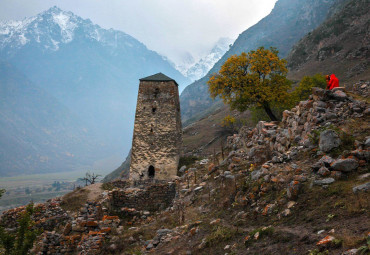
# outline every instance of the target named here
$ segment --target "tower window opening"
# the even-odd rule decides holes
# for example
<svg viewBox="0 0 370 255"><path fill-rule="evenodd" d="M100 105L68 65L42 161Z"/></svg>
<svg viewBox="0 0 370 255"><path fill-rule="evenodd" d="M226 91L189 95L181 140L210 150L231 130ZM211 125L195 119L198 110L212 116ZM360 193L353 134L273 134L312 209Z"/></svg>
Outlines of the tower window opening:
<svg viewBox="0 0 370 255"><path fill-rule="evenodd" d="M154 92L154 98L157 98L159 93L159 89L157 87Z"/></svg>
<svg viewBox="0 0 370 255"><path fill-rule="evenodd" d="M148 177L150 178L154 178L155 174L155 170L154 166L150 165L148 169Z"/></svg>

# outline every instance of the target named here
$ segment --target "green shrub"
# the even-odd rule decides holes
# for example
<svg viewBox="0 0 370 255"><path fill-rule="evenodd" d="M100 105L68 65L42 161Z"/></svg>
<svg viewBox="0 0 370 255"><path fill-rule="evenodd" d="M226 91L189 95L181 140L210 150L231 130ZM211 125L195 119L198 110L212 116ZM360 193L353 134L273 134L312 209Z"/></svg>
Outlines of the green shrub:
<svg viewBox="0 0 370 255"><path fill-rule="evenodd" d="M367 237L367 240L366 245L362 246L358 249L358 251L360 255L364 255L370 253L370 237Z"/></svg>
<svg viewBox="0 0 370 255"><path fill-rule="evenodd" d="M23 255L27 254L33 248L33 244L37 237L40 233L40 230L36 229L34 225L34 221L30 219L33 214L34 210L33 203L30 203L26 208L26 209L23 213L22 217L18 221L18 225L16 233L14 234L7 231L4 228L0 227L0 245L4 250L4 255Z"/></svg>
<svg viewBox="0 0 370 255"><path fill-rule="evenodd" d="M212 232L206 239L206 244L208 247L216 245L218 243L229 240L234 237L237 233L237 231L233 229L227 227L221 226L217 226L215 227L214 227Z"/></svg>
<svg viewBox="0 0 370 255"><path fill-rule="evenodd" d="M312 92L312 87L317 87L325 89L327 84L326 85L326 80L324 75L320 74L316 74L312 76L304 76L297 87L295 89L291 94L292 97L295 102L296 103L303 100L307 100L309 96Z"/></svg>

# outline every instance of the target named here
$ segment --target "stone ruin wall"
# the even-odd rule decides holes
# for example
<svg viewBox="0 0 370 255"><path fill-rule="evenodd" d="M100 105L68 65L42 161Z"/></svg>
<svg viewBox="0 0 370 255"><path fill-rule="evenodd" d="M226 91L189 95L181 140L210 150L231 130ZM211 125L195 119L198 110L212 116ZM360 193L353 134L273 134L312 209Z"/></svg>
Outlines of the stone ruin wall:
<svg viewBox="0 0 370 255"><path fill-rule="evenodd" d="M148 170L151 165L155 170L155 179L171 179L177 175L177 171L182 140L182 134L179 99L178 88L174 81L158 82L160 81L140 81L136 112L132 150L130 172L130 179L140 179L140 173L143 173L144 178L148 178Z"/></svg>
<svg viewBox="0 0 370 255"><path fill-rule="evenodd" d="M138 180L131 183L133 185L129 188L121 189L115 189L109 193L109 200L111 209L117 211L122 211L122 208L129 209L134 209L137 211L155 211L162 210L171 206L176 194L176 184L173 182L168 182L160 180L152 180ZM128 185L124 185L125 187L130 186Z"/></svg>

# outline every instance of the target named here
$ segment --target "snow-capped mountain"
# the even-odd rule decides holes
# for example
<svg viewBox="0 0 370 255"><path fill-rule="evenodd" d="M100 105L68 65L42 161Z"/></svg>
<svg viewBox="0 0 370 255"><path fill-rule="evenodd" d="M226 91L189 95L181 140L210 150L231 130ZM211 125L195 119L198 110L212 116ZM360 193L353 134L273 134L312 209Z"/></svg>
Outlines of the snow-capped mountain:
<svg viewBox="0 0 370 255"><path fill-rule="evenodd" d="M187 77L187 72L196 62L196 61L190 52L186 51L182 53L180 62L177 62L176 65L173 61L172 63L174 67L178 70L186 77Z"/></svg>
<svg viewBox="0 0 370 255"><path fill-rule="evenodd" d="M172 66L170 62L156 52L150 50L142 43L126 33L111 29L104 29L87 19L83 19L75 14L53 7L33 17L18 21L9 21L0 23L0 60L5 62L17 70L14 74L22 74L26 80L58 101L59 108L65 107L67 112L77 117L69 119L78 119L89 132L93 134L94 143L103 149L104 153L97 153L94 147L86 146L85 151L93 154L91 158L99 160L115 155L125 156L131 146L131 141L139 79L160 72L164 73L177 81L181 88L191 82ZM45 158L51 158L44 144L37 145L33 139L31 147L36 155ZM62 169L73 170L80 166L81 159L76 156L77 163L49 170L53 171ZM40 130L44 129L44 123L26 122L23 126ZM0 147L7 146L1 142L6 141L6 137L18 135L14 133L0 132ZM39 111L49 111L53 113L52 104L48 110L44 104L29 112L34 115ZM26 158L13 158L13 162L22 163L21 168L27 170ZM14 169L7 169L0 158L0 172L5 171L11 173ZM25 104L20 100L16 100L17 108ZM37 163L32 169L46 169ZM26 116L27 113L17 113L17 115L7 114L11 116ZM37 97L33 102L32 107L37 107ZM23 142L27 138L23 134L19 134ZM54 141L49 140L49 146L53 146ZM0 117L5 109L0 108ZM61 146L59 150L69 151ZM6 119L11 123L16 123L11 119ZM73 125L71 120L66 126ZM11 158L4 154L2 158ZM29 120L37 119L30 116ZM6 110L12 113L12 108ZM8 77L8 81L15 77ZM61 125L64 123L55 123Z"/></svg>
<svg viewBox="0 0 370 255"><path fill-rule="evenodd" d="M198 62L194 63L194 59L188 57L184 63L175 67L179 70L185 77L187 77L193 81L197 80L205 76L208 72L221 57L228 51L230 46L233 42L233 40L229 38L220 38L211 50L206 56L201 58Z"/></svg>
<svg viewBox="0 0 370 255"><path fill-rule="evenodd" d="M145 45L129 35L123 32L111 29L107 30L103 29L99 26L92 23L89 19L85 20L71 12L64 11L55 6L35 17L27 18L21 21L14 21L0 22L0 49L12 52L16 51L23 47L30 45L36 46L48 51L57 51L63 45L71 43L74 40L89 40L114 49L120 48L135 48L138 50L148 50Z"/></svg>

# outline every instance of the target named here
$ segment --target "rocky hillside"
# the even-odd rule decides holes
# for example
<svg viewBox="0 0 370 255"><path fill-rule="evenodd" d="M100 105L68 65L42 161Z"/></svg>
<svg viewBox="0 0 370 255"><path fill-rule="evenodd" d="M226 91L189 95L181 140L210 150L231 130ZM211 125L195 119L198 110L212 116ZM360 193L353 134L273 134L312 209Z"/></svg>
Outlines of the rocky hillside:
<svg viewBox="0 0 370 255"><path fill-rule="evenodd" d="M96 134L90 138L95 145L101 141L105 143L98 146L105 148L105 152L94 160L102 160L106 157L114 156L122 158L130 149L139 79L158 72L163 72L176 80L182 87L189 81L160 55L150 50L143 44L126 33L110 29L104 29L99 26L72 13L54 7L37 15L20 21L10 21L0 24L0 59L11 64L31 82L52 96L78 119L88 129ZM12 136L15 130L5 130L3 139ZM53 105L46 107L40 104L39 109L49 110ZM12 122L16 121L9 115L7 121ZM77 128L79 123L67 123ZM37 95L32 94L36 97L32 100L37 104ZM40 157L48 156L39 151ZM5 166L0 161L0 169ZM0 108L0 113L3 113L4 108ZM28 116L36 119L38 116ZM23 157L16 160L23 161ZM57 166L62 170L64 166ZM79 168L75 164L74 169ZM24 173L28 172L26 167Z"/></svg>
<svg viewBox="0 0 370 255"><path fill-rule="evenodd" d="M353 85L356 95L340 89L330 92L315 87L309 99L301 102L290 111L286 110L280 123L259 122L255 128L242 127L240 131L227 139L227 150L223 159L220 151L182 167L179 176L174 182L156 181L138 181L134 183L117 181L77 190L60 199L55 199L39 205L33 218L37 227L43 227L44 231L33 248L36 254L58 253L69 254L76 252L83 254L297 254L365 254L369 252L370 232L369 205L370 179L369 165L370 157L370 105L368 99L370 83L366 82ZM0 218L0 225L14 229L24 207L6 211Z"/></svg>
<svg viewBox="0 0 370 255"><path fill-rule="evenodd" d="M292 48L293 45L309 32L321 24L327 17L328 13L330 13L331 7L339 5L346 0L331 0L327 1L319 0L300 1L294 0L279 0L270 14L253 26L241 33L233 45L219 61L213 67L206 76L188 86L182 93L180 97L182 116L185 123L189 123L191 118L198 119L203 116L202 111L208 109L215 103L209 96L207 82L209 79L210 75L218 71L222 65L231 55L238 54L242 52L248 52L261 46L269 47L272 46L276 47L280 52L280 57L286 57Z"/></svg>
<svg viewBox="0 0 370 255"><path fill-rule="evenodd" d="M362 79L367 81L370 77L369 65L370 53L369 47L370 43L370 5L369 1L363 0L354 0L347 3L344 8L339 10L320 26L300 40L294 47L288 58L289 66L291 70L290 77L297 80L301 78L305 75L310 75L321 72L330 74L334 73L338 75L339 79L348 85L354 81Z"/></svg>

